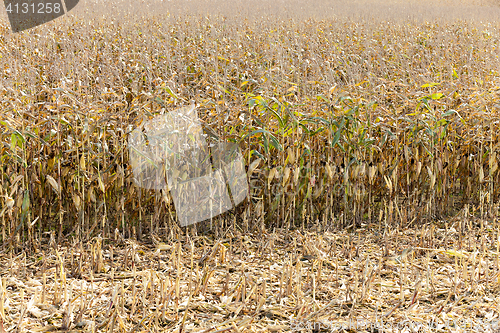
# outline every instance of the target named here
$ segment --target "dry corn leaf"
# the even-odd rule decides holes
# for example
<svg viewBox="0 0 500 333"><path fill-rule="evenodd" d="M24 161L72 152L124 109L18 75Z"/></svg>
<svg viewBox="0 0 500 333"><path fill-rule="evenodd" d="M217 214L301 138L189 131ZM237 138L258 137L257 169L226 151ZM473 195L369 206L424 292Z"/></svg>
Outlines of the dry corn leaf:
<svg viewBox="0 0 500 333"><path fill-rule="evenodd" d="M259 165L261 161L261 158L258 158L252 162L249 166L248 170L248 174L251 175L253 172Z"/></svg>
<svg viewBox="0 0 500 333"><path fill-rule="evenodd" d="M75 206L78 212L79 211L81 210L81 200L78 194L74 193L73 196L73 201Z"/></svg>
<svg viewBox="0 0 500 333"><path fill-rule="evenodd" d="M98 184L100 189L104 194L105 192L105 186L103 182L100 173L98 176Z"/></svg>
<svg viewBox="0 0 500 333"><path fill-rule="evenodd" d="M278 169L274 168L270 170L268 177L268 184L269 186L272 181L277 171L277 170Z"/></svg>
<svg viewBox="0 0 500 333"><path fill-rule="evenodd" d="M46 175L46 177L49 183L59 196L61 193L61 191L58 183L52 176L48 175Z"/></svg>
<svg viewBox="0 0 500 333"><path fill-rule="evenodd" d="M333 178L333 173L332 168L328 162L325 167L326 168L329 179L332 180Z"/></svg>
<svg viewBox="0 0 500 333"><path fill-rule="evenodd" d="M286 167L284 171L283 179L282 184L282 186L285 186L288 182L290 175L290 173L291 171L289 167Z"/></svg>
<svg viewBox="0 0 500 333"><path fill-rule="evenodd" d="M300 167L296 167L294 174L294 184L297 185L300 174Z"/></svg>
<svg viewBox="0 0 500 333"><path fill-rule="evenodd" d="M84 155L82 155L80 159L80 167L82 170L86 170L86 167Z"/></svg>
<svg viewBox="0 0 500 333"><path fill-rule="evenodd" d="M292 148L288 147L287 150L287 154L288 154L287 158L290 164L294 164L295 162L295 156L294 152Z"/></svg>

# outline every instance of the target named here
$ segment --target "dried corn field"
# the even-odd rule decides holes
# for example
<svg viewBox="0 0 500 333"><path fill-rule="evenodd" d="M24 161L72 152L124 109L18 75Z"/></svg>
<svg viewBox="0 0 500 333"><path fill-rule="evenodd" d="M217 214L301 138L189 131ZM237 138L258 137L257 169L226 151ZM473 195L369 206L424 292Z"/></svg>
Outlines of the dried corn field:
<svg viewBox="0 0 500 333"><path fill-rule="evenodd" d="M277 9L257 0L252 11L242 1L217 13L214 6L202 1L185 4L159 1L128 3L117 1L106 4L82 2L72 15L19 34L12 34L4 20L0 28L0 107L0 231L1 247L0 332L57 330L102 331L306 331L335 330L320 323L380 323L378 331L390 331L389 323L420 322L424 331L460 331L467 320L467 332L477 325L494 332L498 318L499 252L499 127L500 101L498 5L492 2L432 6L424 0L405 4L396 0L377 5L374 1L353 1L350 5L320 1L312 9L305 1L277 2ZM251 197L233 210L208 221L180 229L170 193L138 188L133 182L127 144L128 134L141 123L190 103L195 102L204 130L211 140L238 143L246 162Z"/></svg>

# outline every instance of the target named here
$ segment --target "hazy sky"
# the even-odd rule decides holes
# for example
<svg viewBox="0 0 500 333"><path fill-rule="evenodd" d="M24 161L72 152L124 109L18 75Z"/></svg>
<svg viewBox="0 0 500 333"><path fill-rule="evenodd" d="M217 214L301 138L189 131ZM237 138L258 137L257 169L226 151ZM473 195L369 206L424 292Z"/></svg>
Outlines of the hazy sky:
<svg viewBox="0 0 500 333"><path fill-rule="evenodd" d="M177 16L186 15L195 16L216 15L223 16L230 20L253 19L257 20L263 16L272 16L281 19L296 19L300 20L309 18L322 19L335 17L362 20L404 21L409 20L428 21L450 19L455 19L498 22L500 15L500 0L354 0L325 0L223 0L80 0L79 4L70 12L72 16L77 16L83 18L103 17L112 20L130 19L130 15L141 18L153 15L164 15ZM7 19L5 10L1 10L0 15L3 19Z"/></svg>
<svg viewBox="0 0 500 333"><path fill-rule="evenodd" d="M195 15L216 14L223 15L229 18L238 16L239 17L256 18L270 14L277 17L302 19L310 17L319 19L335 16L339 17L368 18L387 20L404 20L408 19L429 20L442 18L451 19L457 18L462 19L489 20L496 22L500 16L500 1L490 0L457 0L453 1L443 0L352 0L347 3L343 0L251 0L234 0L230 1L218 0L112 0L105 1L98 0L82 0L75 10L79 13L84 12L88 15L101 15L105 12L108 17L119 18L125 13L133 13L138 15L155 14L164 14L179 15L186 14Z"/></svg>

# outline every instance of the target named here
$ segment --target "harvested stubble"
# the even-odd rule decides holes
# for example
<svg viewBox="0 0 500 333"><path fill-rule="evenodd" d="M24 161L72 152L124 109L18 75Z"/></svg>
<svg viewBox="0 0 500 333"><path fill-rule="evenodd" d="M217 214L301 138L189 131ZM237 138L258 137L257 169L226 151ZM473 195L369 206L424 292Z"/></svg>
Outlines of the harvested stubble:
<svg viewBox="0 0 500 333"><path fill-rule="evenodd" d="M318 233L278 230L273 233L253 234L229 233L219 239L192 235L170 240L170 245L156 241L156 246L141 245L132 241L104 240L97 238L86 244L79 242L53 247L38 255L13 257L1 254L0 267L2 274L0 293L0 331L41 332L69 329L87 332L102 331L129 332L224 332L311 331L315 327L354 329L358 332L397 331L412 327L422 332L433 332L443 329L449 332L484 331L497 333L499 320L498 301L500 277L497 232L487 221L476 219L466 209L449 221L402 231L388 228L378 231L376 225L364 225L357 234L344 231Z"/></svg>

